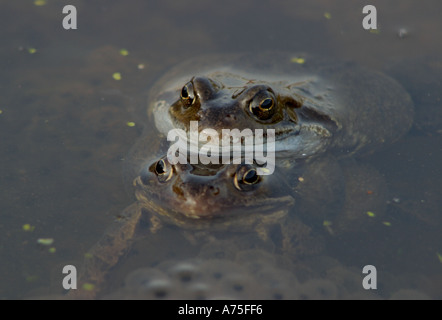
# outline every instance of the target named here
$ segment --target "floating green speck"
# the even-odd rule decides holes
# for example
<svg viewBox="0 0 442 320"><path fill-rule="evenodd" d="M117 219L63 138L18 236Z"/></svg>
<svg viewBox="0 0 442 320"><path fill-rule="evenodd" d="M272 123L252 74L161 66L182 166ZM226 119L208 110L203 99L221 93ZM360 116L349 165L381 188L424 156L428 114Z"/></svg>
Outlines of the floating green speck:
<svg viewBox="0 0 442 320"><path fill-rule="evenodd" d="M293 57L291 60L292 63L304 64L305 63L305 59L303 58L297 57Z"/></svg>
<svg viewBox="0 0 442 320"><path fill-rule="evenodd" d="M440 262L442 263L442 255L440 253L436 253L437 256Z"/></svg>
<svg viewBox="0 0 442 320"><path fill-rule="evenodd" d="M135 122L127 122L126 124L128 125L126 126L133 127L136 125Z"/></svg>
<svg viewBox="0 0 442 320"><path fill-rule="evenodd" d="M28 52L31 54L33 54L37 52L37 49L35 48L28 48Z"/></svg>
<svg viewBox="0 0 442 320"><path fill-rule="evenodd" d="M328 227L332 225L332 222L327 220L324 220L323 222L323 226Z"/></svg>
<svg viewBox="0 0 442 320"><path fill-rule="evenodd" d="M387 221L383 221L385 222L381 222L386 226L391 226L391 223Z"/></svg>
<svg viewBox="0 0 442 320"><path fill-rule="evenodd" d="M84 256L86 259L90 259L93 258L93 254L89 253L85 253Z"/></svg>
<svg viewBox="0 0 442 320"><path fill-rule="evenodd" d="M49 250L49 253L55 253L56 252L56 248L54 247L50 247L52 248L49 248L48 252Z"/></svg>
<svg viewBox="0 0 442 320"><path fill-rule="evenodd" d="M36 275L30 275L26 276L26 281L29 282L34 282L38 280L40 278Z"/></svg>
<svg viewBox="0 0 442 320"><path fill-rule="evenodd" d="M94 290L95 286L94 284L86 283L84 283L82 287L83 289L87 291L91 291Z"/></svg>
<svg viewBox="0 0 442 320"><path fill-rule="evenodd" d="M23 230L26 231L33 231L35 228L36 227L29 224L24 224L22 227Z"/></svg>
<svg viewBox="0 0 442 320"><path fill-rule="evenodd" d="M327 12L326 13L325 11L324 16L326 19L331 19L332 15L331 17L331 13Z"/></svg>
<svg viewBox="0 0 442 320"><path fill-rule="evenodd" d="M0 110L0 114L4 113L2 112L4 111Z"/></svg>
<svg viewBox="0 0 442 320"><path fill-rule="evenodd" d="M375 213L371 212L372 211L367 211L366 214L370 217L375 217Z"/></svg>
<svg viewBox="0 0 442 320"><path fill-rule="evenodd" d="M369 32L373 34L380 34L380 30L378 29L370 29L370 31Z"/></svg>
<svg viewBox="0 0 442 320"><path fill-rule="evenodd" d="M47 1L45 0L35 0L34 3L34 5L39 6L43 6L47 4Z"/></svg>
<svg viewBox="0 0 442 320"><path fill-rule="evenodd" d="M37 238L37 243L48 246L52 244L53 244L54 240L53 238L39 238L38 240Z"/></svg>
<svg viewBox="0 0 442 320"><path fill-rule="evenodd" d="M116 72L111 76L116 80L121 80L122 77L121 74L122 73Z"/></svg>
<svg viewBox="0 0 442 320"><path fill-rule="evenodd" d="M118 52L123 56L125 56L129 55L129 51L126 49L122 49Z"/></svg>

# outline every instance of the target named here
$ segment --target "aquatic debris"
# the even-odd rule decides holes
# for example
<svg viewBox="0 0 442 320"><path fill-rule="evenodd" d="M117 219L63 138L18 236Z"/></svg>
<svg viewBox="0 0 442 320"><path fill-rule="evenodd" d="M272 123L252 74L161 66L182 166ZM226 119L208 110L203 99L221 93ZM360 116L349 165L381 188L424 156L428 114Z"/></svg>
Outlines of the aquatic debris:
<svg viewBox="0 0 442 320"><path fill-rule="evenodd" d="M438 256L439 262L441 262L442 264L442 254L441 254L437 252L436 251L437 258Z"/></svg>
<svg viewBox="0 0 442 320"><path fill-rule="evenodd" d="M292 63L303 64L305 63L305 59L300 57L295 57L291 58L291 61Z"/></svg>
<svg viewBox="0 0 442 320"><path fill-rule="evenodd" d="M28 53L33 54L37 52L37 50L38 49L34 48L30 47L32 48L28 48Z"/></svg>
<svg viewBox="0 0 442 320"><path fill-rule="evenodd" d="M118 52L123 56L125 56L129 55L129 51L126 49L122 49Z"/></svg>
<svg viewBox="0 0 442 320"><path fill-rule="evenodd" d="M84 256L85 259L90 259L94 257L93 254L89 253L85 253Z"/></svg>
<svg viewBox="0 0 442 320"><path fill-rule="evenodd" d="M391 223L387 221L383 221L382 223L386 226L389 226L387 227L391 226Z"/></svg>
<svg viewBox="0 0 442 320"><path fill-rule="evenodd" d="M23 230L26 231L33 231L35 228L36 227L29 224L24 224L22 227Z"/></svg>
<svg viewBox="0 0 442 320"><path fill-rule="evenodd" d="M90 283L84 283L82 287L84 290L89 291L93 291L95 287L95 285Z"/></svg>
<svg viewBox="0 0 442 320"><path fill-rule="evenodd" d="M127 122L126 125L130 127L134 127L136 125L135 122Z"/></svg>
<svg viewBox="0 0 442 320"><path fill-rule="evenodd" d="M375 217L376 216L375 213L371 212L372 211L367 211L366 214L370 217Z"/></svg>
<svg viewBox="0 0 442 320"><path fill-rule="evenodd" d="M334 234L333 230L331 226L332 226L332 222L328 220L324 220L323 223L324 228L332 235L334 235Z"/></svg>
<svg viewBox="0 0 442 320"><path fill-rule="evenodd" d="M325 11L324 16L326 19L331 19L332 15L330 14L332 13L326 12Z"/></svg>
<svg viewBox="0 0 442 320"><path fill-rule="evenodd" d="M112 76L114 80L117 80L118 81L122 79L121 73L117 72L115 72Z"/></svg>
<svg viewBox="0 0 442 320"><path fill-rule="evenodd" d="M47 0L35 0L34 3L35 6L43 6L47 4Z"/></svg>
<svg viewBox="0 0 442 320"><path fill-rule="evenodd" d="M43 245L48 246L52 244L53 244L54 240L53 238L39 238L38 240L37 238L37 243Z"/></svg>
<svg viewBox="0 0 442 320"><path fill-rule="evenodd" d="M323 222L323 226L327 227L332 225L332 222L328 220L324 220Z"/></svg>

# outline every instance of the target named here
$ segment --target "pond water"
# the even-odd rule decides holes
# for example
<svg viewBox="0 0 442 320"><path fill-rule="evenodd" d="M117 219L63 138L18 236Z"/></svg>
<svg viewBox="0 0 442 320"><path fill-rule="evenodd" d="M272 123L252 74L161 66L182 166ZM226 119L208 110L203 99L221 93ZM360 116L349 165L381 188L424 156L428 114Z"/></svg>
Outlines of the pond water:
<svg viewBox="0 0 442 320"><path fill-rule="evenodd" d="M147 120L145 95L149 88L168 68L186 59L205 54L272 51L306 52L355 61L367 67L385 71L400 81L412 95L416 110L415 125L405 137L387 148L363 159L364 163L376 168L387 186L381 200L386 206L385 212L372 233L357 232L335 238L324 232L321 247L311 246L301 256L292 258L240 237L230 242L225 240L204 245L191 244L178 228L167 228L154 237L138 236L132 247L108 276L97 297L128 298L198 297L194 292L174 278L178 269L192 270L192 275L206 285L206 297L273 298L442 298L441 164L442 21L440 17L442 4L439 0L371 1L377 10L378 32L362 29L364 1L187 1L164 1L151 3L139 0L119 1L69 1L77 8L78 30L63 30L63 4L58 1L18 1L0 2L0 69L0 206L0 299L11 299L64 297L62 266L70 264L81 268L85 254L103 235L115 219L135 198L122 182L123 165L130 148L141 135ZM362 289L363 269L365 265L375 265L378 277L376 290ZM169 285L167 293L142 288L147 279L167 279ZM218 282L214 274L223 276L226 281ZM376 220L378 212L369 212Z"/></svg>

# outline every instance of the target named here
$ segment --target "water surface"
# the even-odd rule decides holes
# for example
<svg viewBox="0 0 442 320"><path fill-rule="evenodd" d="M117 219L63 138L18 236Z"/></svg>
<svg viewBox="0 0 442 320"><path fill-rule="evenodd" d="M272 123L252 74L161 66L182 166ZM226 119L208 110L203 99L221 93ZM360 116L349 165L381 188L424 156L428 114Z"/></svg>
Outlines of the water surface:
<svg viewBox="0 0 442 320"><path fill-rule="evenodd" d="M125 192L121 176L124 159L130 147L141 133L146 116L141 97L149 87L168 67L187 58L208 53L276 51L310 52L353 60L372 68L383 69L399 61L420 62L423 56L442 57L441 1L372 1L378 12L379 32L368 32L361 27L363 1L240 1L163 1L152 4L144 1L70 1L78 9L78 30L65 31L62 27L62 3L48 0L44 6L37 6L31 1L0 2L0 66L2 73L0 80L0 236L0 298L11 299L62 294L61 271L65 264L81 265L84 254L100 237L117 214L133 201L133 196ZM441 254L441 161L440 127L437 123L413 130L399 142L365 160L375 166L385 178L389 186L387 218L390 225L368 240L355 237L335 240L327 244L326 255L310 258L319 260L317 270L305 271L301 265L286 268L297 280L320 277L337 285L335 298L342 298L338 273L361 276L362 267L370 263L378 268L380 289L373 294L377 297L388 298L404 288L415 295L442 299ZM191 258L199 254L194 247L176 248L181 236L170 230L167 237L154 241L136 243L126 260L118 266L107 288L108 293L117 291L126 275L140 267L156 266L167 260ZM54 239L48 246L37 243L38 239ZM113 74L121 73L121 80L115 80ZM123 48L130 52L127 56L120 54ZM425 96L426 86L421 86L420 91ZM436 112L430 120L441 116Z"/></svg>

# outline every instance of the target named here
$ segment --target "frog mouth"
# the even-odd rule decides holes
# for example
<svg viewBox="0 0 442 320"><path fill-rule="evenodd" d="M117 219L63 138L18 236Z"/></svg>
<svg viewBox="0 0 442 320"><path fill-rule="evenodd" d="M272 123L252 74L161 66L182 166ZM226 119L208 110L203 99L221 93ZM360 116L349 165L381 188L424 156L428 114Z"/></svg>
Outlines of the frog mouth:
<svg viewBox="0 0 442 320"><path fill-rule="evenodd" d="M250 129L219 129L217 130L209 128L199 129L193 131L179 122L176 122L175 127L169 130L168 134L168 138L173 136L175 143L175 147L184 150L189 149L191 155L196 153L203 148L214 150L218 149L218 154L222 154L227 148L240 147L242 152L251 153L255 150L270 150L272 143L276 152L281 151L286 151L289 146L285 141L299 135L302 126L298 124L294 125L286 125L264 129L260 128L252 130Z"/></svg>
<svg viewBox="0 0 442 320"><path fill-rule="evenodd" d="M158 216L167 223L188 229L201 230L214 228L229 229L234 230L261 223L268 221L274 221L277 217L281 217L286 215L289 208L293 206L295 202L294 198L288 195L277 197L256 197L236 207L228 205L220 206L216 207L200 199L196 199L184 200L176 198L167 200L159 197L155 194L150 194L146 196L145 190L137 188L136 192L136 196L142 207L152 213ZM139 177L135 181L135 185L143 185Z"/></svg>
<svg viewBox="0 0 442 320"><path fill-rule="evenodd" d="M245 162L251 164L256 160L260 162L274 162L278 159L288 158L299 159L308 157L312 154L317 154L326 149L323 147L329 143L333 135L330 130L316 123L302 123L295 126L288 125L276 128L274 134L270 137L266 135L266 131L263 131L262 139L258 140L253 136L253 132L250 131L248 135L241 135L236 142L231 140L227 147L223 146L223 139L216 139L213 142L211 137L205 141L201 141L198 139L189 139L189 135L185 129L175 129L175 142L171 142L171 146L168 155L175 155L177 149L181 156L181 151L187 152L182 159L190 159L190 163L194 164L201 159L201 155L211 161L224 164ZM251 137L252 143L246 141ZM210 151L210 158L208 155Z"/></svg>
<svg viewBox="0 0 442 320"><path fill-rule="evenodd" d="M233 231L250 230L250 227L268 222L272 223L286 216L288 210L294 203L294 199L289 196L284 197L274 198L271 202L261 206L258 204L252 207L239 207L232 210L225 209L218 212L214 215L200 215L201 211L195 212L191 209L182 207L179 212L175 209L168 209L151 200L146 202L142 202L142 206L158 216L167 223L191 230L212 230L227 229Z"/></svg>
<svg viewBox="0 0 442 320"><path fill-rule="evenodd" d="M273 130L275 134L275 138L280 139L278 138L283 138L289 135L298 135L301 129L301 124L283 124L283 125L263 127L255 128L249 130L253 131L259 129L263 130L263 137L267 139L267 134L268 130ZM169 123L173 125L169 129L177 128L182 130L187 133L189 131L190 125L188 127L181 122L173 119L170 119ZM225 128L217 129L207 128L208 129L213 130L217 132L219 136L223 136L222 130L226 129L230 131L235 129L233 128ZM199 135L206 128L202 128L198 131ZM246 128L240 128L242 129L236 128L241 131Z"/></svg>

